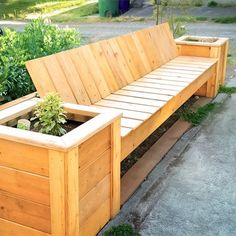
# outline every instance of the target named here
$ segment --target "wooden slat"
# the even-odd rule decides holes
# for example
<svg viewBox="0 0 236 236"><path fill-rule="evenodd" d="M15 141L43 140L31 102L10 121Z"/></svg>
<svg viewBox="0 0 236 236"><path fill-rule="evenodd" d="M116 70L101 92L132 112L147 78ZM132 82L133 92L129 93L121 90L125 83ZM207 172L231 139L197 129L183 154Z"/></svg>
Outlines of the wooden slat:
<svg viewBox="0 0 236 236"><path fill-rule="evenodd" d="M166 72L179 75L185 74L190 75L188 74L195 75L200 75L201 73L202 72L196 71L191 71L191 72L184 70L174 69L168 68L166 69L162 67L161 67L156 71L162 72Z"/></svg>
<svg viewBox="0 0 236 236"><path fill-rule="evenodd" d="M182 66L187 68L188 67L195 69L206 69L210 66L207 64L201 64L203 65L196 64L193 62L189 63L186 59L186 61L178 61L178 56L177 58L165 64L167 65L164 66Z"/></svg>
<svg viewBox="0 0 236 236"><path fill-rule="evenodd" d="M149 34L149 30L148 29L144 29L136 32L135 33L143 48L148 60L152 70L156 68L161 65L160 58L157 57L156 53L156 49L153 43L152 42L151 38Z"/></svg>
<svg viewBox="0 0 236 236"><path fill-rule="evenodd" d="M121 118L121 126L124 127L135 129L136 128L141 124L142 124L142 121L138 120L131 119L125 118Z"/></svg>
<svg viewBox="0 0 236 236"><path fill-rule="evenodd" d="M68 102L76 103L76 100L69 84L68 83L64 73L60 65L57 60L57 59L55 55L51 55L42 59L46 68L56 89L56 90L60 95L63 101Z"/></svg>
<svg viewBox="0 0 236 236"><path fill-rule="evenodd" d="M80 188L79 184L80 180L79 169L79 163L78 148L76 147L71 150L65 155L66 161L66 167L67 189L67 206L68 206L66 214L67 218L66 234L64 235L70 235L74 236L79 235L79 204L79 198Z"/></svg>
<svg viewBox="0 0 236 236"><path fill-rule="evenodd" d="M118 42L122 51L124 54L128 52L125 51L127 51L130 53L126 56L125 56L128 62L129 63L133 63L129 66L131 67L131 71L133 71L133 74L135 78L138 79L143 76L146 72L145 66L143 64L139 53L132 37L132 33L129 33L131 34L121 36L119 37ZM128 61L132 60L131 61L131 62ZM136 77L137 75L137 78Z"/></svg>
<svg viewBox="0 0 236 236"><path fill-rule="evenodd" d="M17 195L25 199L35 202L47 205L49 205L49 179L46 177L31 174L26 172L18 171L14 169L9 168L0 166L0 179L5 181L0 181L0 190L2 191L9 192L9 193Z"/></svg>
<svg viewBox="0 0 236 236"><path fill-rule="evenodd" d="M120 200L121 196L120 195L121 191L120 186L120 176L121 170L120 172L121 164L120 166L121 154L121 137L120 135L121 123L120 119L116 119L111 126L111 148L112 146L111 153L111 197L110 195L111 201L111 217L114 218L118 213L120 209Z"/></svg>
<svg viewBox="0 0 236 236"><path fill-rule="evenodd" d="M135 119L140 120L144 120L148 119L151 115L150 113L141 112L133 111L122 109L108 107L106 106L96 105L92 107L103 107L112 112L113 111L115 110L116 111L122 112L122 117L127 118Z"/></svg>
<svg viewBox="0 0 236 236"><path fill-rule="evenodd" d="M184 87L188 85L191 81L191 80L187 82L177 81L170 81L163 79L147 78L142 78L138 80L141 82L149 82L159 84L167 85L171 85L180 87Z"/></svg>
<svg viewBox="0 0 236 236"><path fill-rule="evenodd" d="M91 49L93 55L99 67L103 74L103 76L106 81L109 88L112 93L120 88L120 84L117 82L112 70L110 67L109 63L106 58L105 54L100 45L100 43L95 43L88 45Z"/></svg>
<svg viewBox="0 0 236 236"><path fill-rule="evenodd" d="M132 85L144 87L151 88L161 89L170 90L177 91L181 91L181 87L179 87L168 85L164 85L152 83L142 82L137 81L133 83L132 84Z"/></svg>
<svg viewBox="0 0 236 236"><path fill-rule="evenodd" d="M47 150L45 149L32 146L28 145L20 144L19 143L0 139L0 166L3 166L13 168L18 170L22 170L28 172L41 175L48 176L48 164L49 166L48 159ZM12 149L12 146L14 146L14 149Z"/></svg>
<svg viewBox="0 0 236 236"><path fill-rule="evenodd" d="M165 103L164 101L160 101L156 99L156 100L149 99L137 98L126 96L111 94L113 95L109 95L105 100L119 101L124 102L135 104L145 105L159 107L164 105ZM150 84L152 85L151 82Z"/></svg>
<svg viewBox="0 0 236 236"><path fill-rule="evenodd" d="M108 199L110 198L111 182L110 184L111 177L109 173L102 181L101 181L89 192L80 200L80 225L84 225L83 224L93 213L94 212ZM96 199L96 201L93 200Z"/></svg>
<svg viewBox="0 0 236 236"><path fill-rule="evenodd" d="M190 74L182 74L169 71L166 71L156 70L151 73L159 76L164 76L173 77L177 78L176 77L181 79L183 78L192 79L196 78L196 75L193 75L189 73ZM200 72L199 75L201 74Z"/></svg>
<svg viewBox="0 0 236 236"><path fill-rule="evenodd" d="M124 90L123 89L118 91L115 94L127 96L134 97L142 98L153 99L157 99L163 101L168 101L172 96L155 94L151 93L139 92Z"/></svg>
<svg viewBox="0 0 236 236"><path fill-rule="evenodd" d="M95 187L98 182L99 182L106 176L110 173L111 167L111 149L107 149L104 153L97 157L95 161L85 168L80 168L79 179L80 179L79 186L80 191L79 192L79 199L81 199L90 191Z"/></svg>
<svg viewBox="0 0 236 236"><path fill-rule="evenodd" d="M176 76L172 76L158 75L154 73L151 73L143 77L146 78L165 81L169 81L169 83L176 82L176 81L179 82L183 82L188 83L194 80L192 79L188 77L189 78L185 78L178 76L180 77Z"/></svg>
<svg viewBox="0 0 236 236"><path fill-rule="evenodd" d="M48 72L43 62L43 59L37 59L26 62L27 71L28 70L31 77L32 79L33 77L33 82L37 90L37 91L41 97L45 96L47 93L56 91L56 88L52 81Z"/></svg>
<svg viewBox="0 0 236 236"><path fill-rule="evenodd" d="M97 159L97 157L104 153L104 151L110 149L111 144L110 141L110 137L111 127L109 126L103 130L99 132L89 139L83 143L79 146L79 166L81 169L85 169L92 163ZM96 144L99 143L99 145Z"/></svg>
<svg viewBox="0 0 236 236"><path fill-rule="evenodd" d="M101 98L100 94L93 80L86 78L91 78L91 73L90 68L89 68L85 65L82 57L78 51L78 49L74 49L70 51L69 52L73 62L74 63L81 80L88 95L90 99L91 103L93 103L99 101Z"/></svg>
<svg viewBox="0 0 236 236"><path fill-rule="evenodd" d="M80 224L80 235L83 236L89 236L96 235L110 219L110 199L108 199L100 205L99 208L94 211L86 221L85 220L81 226Z"/></svg>
<svg viewBox="0 0 236 236"><path fill-rule="evenodd" d="M77 52L78 54L78 51L83 59L83 66L87 66L87 68L90 68L90 77L88 77L85 79L94 81L95 84L102 98L103 98L109 95L110 93L110 91L106 81L104 78L104 76L101 71L95 59L89 46L85 45L87 46L80 47Z"/></svg>
<svg viewBox="0 0 236 236"><path fill-rule="evenodd" d="M66 196L66 185L65 187L66 182L65 177L66 177L65 164L65 157L64 153L52 150L49 150L49 164L50 186L50 195L51 217L51 229L52 235L66 235L66 205L67 201Z"/></svg>
<svg viewBox="0 0 236 236"><path fill-rule="evenodd" d="M138 72L139 65L138 67L137 62L135 65L133 58L134 60L134 55L130 53L130 52L129 48L133 46L126 43L126 38L121 36L122 37L117 37L116 40L122 53L124 56L125 61L129 68L132 74L133 80L137 80L141 76L139 70ZM130 37L130 35L127 36Z"/></svg>
<svg viewBox="0 0 236 236"><path fill-rule="evenodd" d="M51 229L50 224L50 208L47 206L24 200L20 198L13 196L12 195L0 192L0 218L14 222L26 226L42 231L46 233L50 233ZM1 228L0 231L1 233Z"/></svg>
<svg viewBox="0 0 236 236"><path fill-rule="evenodd" d="M147 56L143 47L136 34L134 33L132 33L131 36L133 40L134 44L137 49L137 53L138 52L140 57L146 73L150 73L152 70L152 68L150 64Z"/></svg>
<svg viewBox="0 0 236 236"><path fill-rule="evenodd" d="M159 109L159 107L155 107L142 105L134 104L124 102L112 101L106 100L102 100L95 104L98 105L114 108L119 108L134 111L136 111L150 113L152 114L153 113Z"/></svg>
<svg viewBox="0 0 236 236"><path fill-rule="evenodd" d="M28 227L12 222L2 219L0 219L0 235L5 236L49 236L49 234L36 230L32 228Z"/></svg>
<svg viewBox="0 0 236 236"><path fill-rule="evenodd" d="M78 73L68 51L64 51L66 52L59 53L56 55L57 59L61 66L69 84L72 90L78 104L89 105L91 104L89 97L86 91Z"/></svg>
<svg viewBox="0 0 236 236"><path fill-rule="evenodd" d="M109 44L113 52L113 54L116 60L116 65L119 72L123 77L126 81L128 83L130 83L134 81L134 79L131 72L129 67L128 66L124 56L122 52L116 39L117 38L113 38L108 40L108 44Z"/></svg>
<svg viewBox="0 0 236 236"><path fill-rule="evenodd" d="M169 69L173 70L171 69L175 70L188 71L190 73L192 72L190 71L199 72L203 72L206 68L207 70L207 67L203 68L197 67L192 67L190 63L188 64L183 65L175 64L171 64L167 63L167 64L162 66L161 68L164 69Z"/></svg>
<svg viewBox="0 0 236 236"><path fill-rule="evenodd" d="M99 44L102 49L104 54L105 54L106 58L107 61L111 70L115 77L115 79L117 83L119 88L121 88L126 85L127 85L127 81L125 78L124 71L121 71L117 64L116 53L115 55L111 47L111 43L108 42L108 40L102 40L104 41L100 41Z"/></svg>
<svg viewBox="0 0 236 236"><path fill-rule="evenodd" d="M123 88L123 90L133 91L142 92L157 94L164 95L174 96L175 95L178 93L177 91L161 89L146 87L142 87L133 85L133 82L132 84Z"/></svg>

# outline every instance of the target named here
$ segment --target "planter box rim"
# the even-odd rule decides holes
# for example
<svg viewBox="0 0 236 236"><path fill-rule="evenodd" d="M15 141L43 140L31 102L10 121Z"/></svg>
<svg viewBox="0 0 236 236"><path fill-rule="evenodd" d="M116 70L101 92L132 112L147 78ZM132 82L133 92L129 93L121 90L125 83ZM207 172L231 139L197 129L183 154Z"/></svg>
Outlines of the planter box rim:
<svg viewBox="0 0 236 236"><path fill-rule="evenodd" d="M176 39L175 38L175 42L180 45L182 44L186 45L190 45L207 46L218 46L216 47L222 46L227 40L228 42L228 38L219 37L201 36L187 35L185 35L180 37ZM214 42L200 42L190 41L186 40L189 38L206 40L209 39L216 39L216 41Z"/></svg>
<svg viewBox="0 0 236 236"><path fill-rule="evenodd" d="M10 107L0 111L0 139L4 139L22 143L27 144L34 145L40 147L52 149L52 150L67 151L80 144L104 128L108 125L114 122L114 120L121 118L122 113L115 111L109 111L105 109L96 108L88 106L69 103L63 103L63 107L68 111L75 114L91 116L92 118L88 121L71 131L61 137L23 130L3 125L11 116L19 114L22 109L25 113L30 112L41 99L33 98L33 99L25 101L19 104Z"/></svg>

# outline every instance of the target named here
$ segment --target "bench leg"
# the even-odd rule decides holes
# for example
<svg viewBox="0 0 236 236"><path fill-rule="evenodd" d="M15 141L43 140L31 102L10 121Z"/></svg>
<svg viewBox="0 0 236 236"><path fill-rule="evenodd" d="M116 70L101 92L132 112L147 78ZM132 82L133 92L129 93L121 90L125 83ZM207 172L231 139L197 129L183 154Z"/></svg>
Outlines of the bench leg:
<svg viewBox="0 0 236 236"><path fill-rule="evenodd" d="M219 79L216 72L217 71L217 67L216 65L214 72L213 72L211 77L208 80L195 94L195 95L200 96L208 97L209 98L213 98L217 95L219 87Z"/></svg>

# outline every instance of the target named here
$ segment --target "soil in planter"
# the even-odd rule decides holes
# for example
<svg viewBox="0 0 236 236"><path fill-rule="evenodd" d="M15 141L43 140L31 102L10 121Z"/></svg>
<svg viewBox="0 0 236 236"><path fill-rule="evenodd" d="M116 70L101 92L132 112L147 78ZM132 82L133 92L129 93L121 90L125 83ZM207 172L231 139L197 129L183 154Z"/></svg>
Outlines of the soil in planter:
<svg viewBox="0 0 236 236"><path fill-rule="evenodd" d="M67 122L66 123L62 125L62 128L66 130L66 134L67 133L78 127L84 123L82 122L80 122L72 120L67 120ZM34 127L34 124L38 121L32 121L31 124L31 128L30 130L34 132L38 132L38 129Z"/></svg>
<svg viewBox="0 0 236 236"><path fill-rule="evenodd" d="M196 38L189 37L187 38L183 41L196 42L200 42L209 43L213 43L217 41L219 39L213 38L208 38L204 39L198 38L200 39Z"/></svg>
<svg viewBox="0 0 236 236"><path fill-rule="evenodd" d="M142 143L125 159L121 162L121 177L146 153L151 147L154 143L156 143L159 138L179 119L179 114L178 110L157 129ZM187 106L188 107L192 105L197 100L196 96L194 96L188 100L183 106Z"/></svg>

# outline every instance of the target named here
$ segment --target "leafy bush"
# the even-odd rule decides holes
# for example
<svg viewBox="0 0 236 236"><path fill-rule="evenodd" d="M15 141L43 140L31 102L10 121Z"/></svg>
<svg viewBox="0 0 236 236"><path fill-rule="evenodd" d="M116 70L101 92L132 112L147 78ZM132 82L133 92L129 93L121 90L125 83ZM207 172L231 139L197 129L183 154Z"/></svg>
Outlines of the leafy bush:
<svg viewBox="0 0 236 236"><path fill-rule="evenodd" d="M120 225L113 227L109 230L104 233L103 236L140 236L140 234L134 231L134 230L131 225L127 224L124 224Z"/></svg>
<svg viewBox="0 0 236 236"><path fill-rule="evenodd" d="M212 1L208 2L207 6L210 7L217 7L218 5L219 4L215 1Z"/></svg>
<svg viewBox="0 0 236 236"><path fill-rule="evenodd" d="M41 20L35 20L26 26L23 32L18 32L5 28L3 36L0 36L0 100L9 101L25 95L35 91L34 86L26 69L25 64L26 61L32 59L48 55L78 46L80 42L80 37L76 30L72 29L61 29L56 26L46 24Z"/></svg>
<svg viewBox="0 0 236 236"><path fill-rule="evenodd" d="M66 123L66 116L62 106L62 102L60 97L58 94L54 93L50 93L45 96L43 101L37 104L36 107L34 114L35 116L30 120L37 120L37 121L34 125L34 126L40 133L49 134L57 136L61 136L65 134L66 133L65 129L63 129L61 125Z"/></svg>

